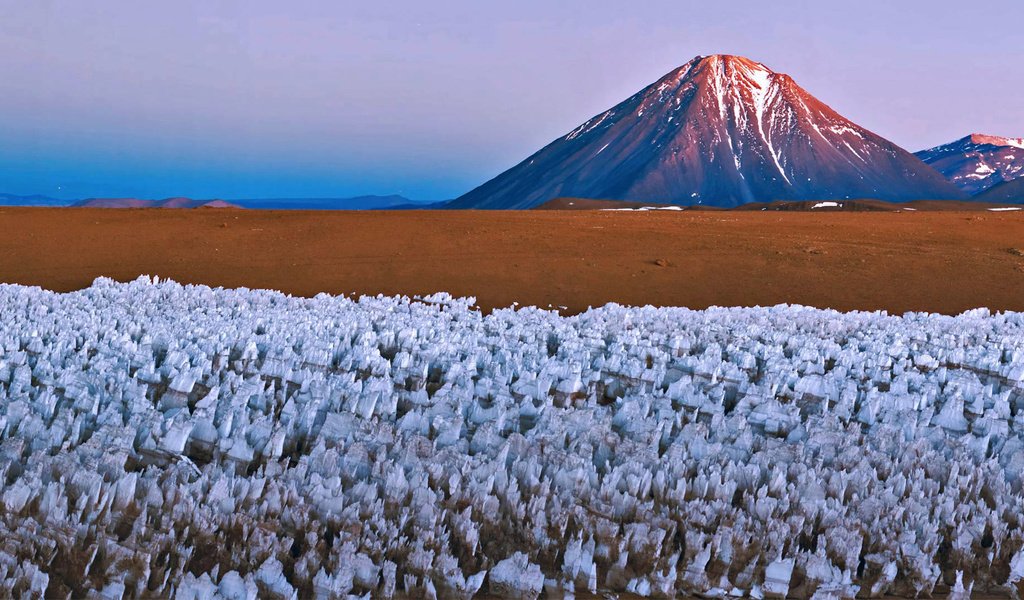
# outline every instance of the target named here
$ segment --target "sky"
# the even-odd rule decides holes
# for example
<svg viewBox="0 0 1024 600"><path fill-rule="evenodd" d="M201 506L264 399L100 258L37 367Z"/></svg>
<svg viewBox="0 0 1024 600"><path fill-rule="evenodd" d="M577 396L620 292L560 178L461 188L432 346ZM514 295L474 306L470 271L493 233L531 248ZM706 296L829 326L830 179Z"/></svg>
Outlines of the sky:
<svg viewBox="0 0 1024 600"><path fill-rule="evenodd" d="M781 1L587 0L484 2L477 0L289 0L176 0L172 3L129 0L0 0L0 192L71 198L188 196L198 198L336 197L398 193L417 200L447 200L472 189L695 56L721 53L747 56L794 77L797 83L850 119L914 152L976 132L1024 138L1024 1L994 0L983 4L944 0Z"/></svg>

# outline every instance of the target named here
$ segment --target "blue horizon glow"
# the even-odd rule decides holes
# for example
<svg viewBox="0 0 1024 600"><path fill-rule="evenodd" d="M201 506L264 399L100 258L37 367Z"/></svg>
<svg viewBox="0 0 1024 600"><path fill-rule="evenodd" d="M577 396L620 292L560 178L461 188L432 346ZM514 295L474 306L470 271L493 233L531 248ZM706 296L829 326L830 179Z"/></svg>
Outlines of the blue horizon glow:
<svg viewBox="0 0 1024 600"><path fill-rule="evenodd" d="M74 199L89 197L302 198L400 194L416 200L444 200L463 194L696 55L723 53L744 55L793 76L800 85L850 119L912 151L951 141L973 132L1024 137L1024 114L1019 109L1024 76L1024 49L1017 30L1024 19L1024 6L1017 0L996 0L985 9L950 1L865 2L832 7L805 0L777 4L742 0L725 4L656 0L627 9L612 0L571 0L555 4L534 0L496 6L464 0L406 1L373 4L304 0L285 5L267 0L182 1L164 5L119 0L0 2L0 192Z"/></svg>

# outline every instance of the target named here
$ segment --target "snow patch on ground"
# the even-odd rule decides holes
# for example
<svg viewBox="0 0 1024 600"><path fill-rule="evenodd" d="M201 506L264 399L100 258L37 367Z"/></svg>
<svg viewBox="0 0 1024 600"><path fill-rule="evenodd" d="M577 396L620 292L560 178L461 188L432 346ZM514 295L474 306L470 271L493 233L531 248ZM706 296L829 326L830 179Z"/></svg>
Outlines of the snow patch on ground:
<svg viewBox="0 0 1024 600"><path fill-rule="evenodd" d="M625 208L599 209L602 211L618 211L639 212L664 210L671 211L679 211L684 210L684 207L678 206L648 206L650 207Z"/></svg>
<svg viewBox="0 0 1024 600"><path fill-rule="evenodd" d="M823 202L819 202L815 204L811 207L812 209L825 208L831 208L842 207L842 204L837 202L831 201L825 201Z"/></svg>
<svg viewBox="0 0 1024 600"><path fill-rule="evenodd" d="M846 313L802 307L684 309L608 306L569 317L531 307L480 314L469 300L438 293L420 301L393 297L292 297L271 291L211 289L143 278L123 285L102 278L87 290L61 295L30 287L0 285L0 536L0 589L8 596L302 597L472 597L475 593L534 599L542 592L607 590L659 597L781 597L928 596L942 580L978 594L1024 578L1024 479L1024 314L974 310L955 317L924 314Z"/></svg>

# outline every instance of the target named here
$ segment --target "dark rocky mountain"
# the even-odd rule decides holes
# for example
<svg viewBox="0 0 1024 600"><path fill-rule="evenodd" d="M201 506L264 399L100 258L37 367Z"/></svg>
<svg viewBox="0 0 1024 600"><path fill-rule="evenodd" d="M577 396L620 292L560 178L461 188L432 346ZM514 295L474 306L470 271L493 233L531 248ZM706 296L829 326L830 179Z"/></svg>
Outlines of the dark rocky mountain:
<svg viewBox="0 0 1024 600"><path fill-rule="evenodd" d="M917 152L917 156L943 174L946 178L969 194L974 195L979 194L992 187L1024 176L1024 138L1009 138L979 134L972 134L948 144Z"/></svg>
<svg viewBox="0 0 1024 600"><path fill-rule="evenodd" d="M963 198L963 193L909 152L846 119L802 89L791 78L743 57L719 55L695 58L613 108L594 117L504 173L448 204L453 208L519 209L533 207L561 196L730 207L754 201L871 198L897 200Z"/></svg>
<svg viewBox="0 0 1024 600"><path fill-rule="evenodd" d="M975 199L980 202L993 203L1019 203L1024 204L1024 177L1020 177L1009 181L1003 182L993 186L976 196Z"/></svg>

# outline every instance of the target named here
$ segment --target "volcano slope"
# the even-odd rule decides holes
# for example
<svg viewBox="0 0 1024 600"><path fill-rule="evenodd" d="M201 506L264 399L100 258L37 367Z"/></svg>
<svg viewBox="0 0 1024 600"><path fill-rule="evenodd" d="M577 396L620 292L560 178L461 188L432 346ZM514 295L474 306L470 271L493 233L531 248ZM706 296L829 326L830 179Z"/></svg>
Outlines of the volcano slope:
<svg viewBox="0 0 1024 600"><path fill-rule="evenodd" d="M422 294L446 291L456 296L474 296L485 310L513 304L564 307L571 313L607 303L689 307L770 305L792 303L845 310L934 311L952 314L981 305L996 310L1024 310L1024 211L861 212L687 211L614 212L592 211L409 211L391 212L198 210L0 208L0 282L36 285L59 291L80 290L101 275L128 282L143 274L216 286L278 289L294 295L313 296L319 293Z"/></svg>

